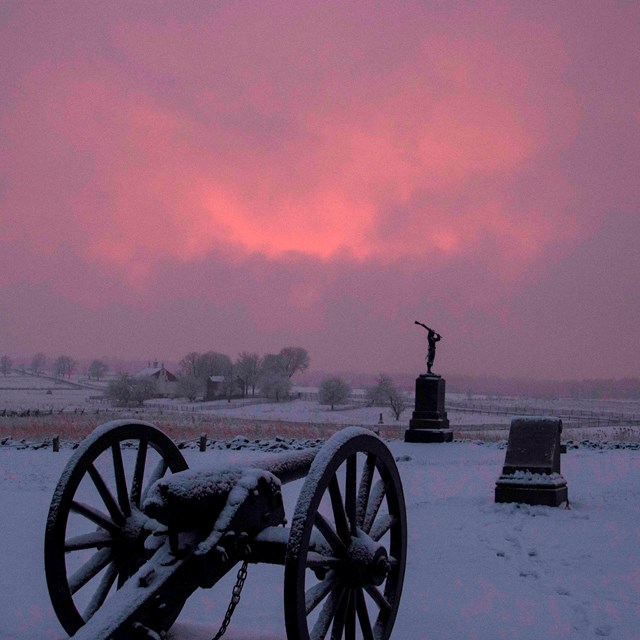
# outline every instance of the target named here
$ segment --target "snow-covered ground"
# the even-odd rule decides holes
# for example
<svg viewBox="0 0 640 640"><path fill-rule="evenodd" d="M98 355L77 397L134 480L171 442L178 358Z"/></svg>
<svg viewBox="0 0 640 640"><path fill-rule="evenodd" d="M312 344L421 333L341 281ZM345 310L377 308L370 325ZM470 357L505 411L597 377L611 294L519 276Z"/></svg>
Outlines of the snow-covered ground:
<svg viewBox="0 0 640 640"><path fill-rule="evenodd" d="M565 439L610 439L640 441L640 400L587 400L468 396L464 394L447 393L447 414L452 428L466 437L506 439L506 431L513 415L541 414L562 416L566 428ZM350 404L338 406L332 411L328 406L320 405L314 394L317 390L311 387L294 387L293 392L301 397L290 401L277 403L259 398L240 400L189 403L181 399L156 399L147 401L143 409L135 408L136 417L161 422L175 414L178 425L186 415L200 421L209 417L259 421L272 421L340 425L376 425L381 420L389 427L397 426L399 434L407 427L412 411L412 399L398 422L389 407L367 407L362 404L363 390L356 390ZM30 415L54 412L97 414L108 412L125 415L131 411L115 409L101 396L107 382L98 383L83 376L75 376L70 383L48 377L15 373L0 377L0 415L29 411Z"/></svg>
<svg viewBox="0 0 640 640"><path fill-rule="evenodd" d="M320 424L359 425L373 425L379 423L381 415L384 424L408 426L413 407L409 405L397 422L389 407L370 407L356 404L337 406L332 411L329 406L319 404L317 400L295 399L287 402L241 401L221 401L193 404L176 404L185 412L191 410L198 413L209 412L217 416L224 416L234 418L262 420L274 420ZM452 424L457 425L479 424L479 422L508 425L510 420L509 416L492 416L488 419L485 414L481 417L477 414L453 411L448 413L448 417ZM146 405L148 409L162 407L165 412L177 405L170 401L149 401Z"/></svg>
<svg viewBox="0 0 640 640"><path fill-rule="evenodd" d="M636 640L640 637L640 451L574 449L562 458L562 471L569 485L570 509L494 504L493 489L504 459L504 450L489 444L462 443L423 445L394 441L389 444L398 461L408 508L409 544L407 573L399 615L392 639L426 639L527 640L604 638ZM43 567L43 538L47 511L53 490L71 451L0 449L0 535L3 551L0 555L0 637L4 640L62 639L66 636L56 619L47 596ZM230 640L283 640L282 567L252 564L242 598L226 636ZM228 604L235 575L229 575L211 590L198 592L189 601L168 637L174 640L205 640L214 636ZM202 453L185 449L190 466L198 466L225 455L239 460L252 453L243 451ZM286 514L292 514L300 483L285 486Z"/></svg>

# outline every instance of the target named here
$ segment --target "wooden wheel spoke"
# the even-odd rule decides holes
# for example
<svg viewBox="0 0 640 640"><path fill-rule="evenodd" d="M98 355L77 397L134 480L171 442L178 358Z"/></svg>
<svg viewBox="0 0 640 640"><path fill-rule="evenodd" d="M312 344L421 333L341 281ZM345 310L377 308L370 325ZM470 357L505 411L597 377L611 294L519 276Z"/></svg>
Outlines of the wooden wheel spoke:
<svg viewBox="0 0 640 640"><path fill-rule="evenodd" d="M85 585L112 561L114 556L112 549L102 549L92 556L89 560L70 576L68 583L71 594L75 593Z"/></svg>
<svg viewBox="0 0 640 640"><path fill-rule="evenodd" d="M310 640L324 640L331 624L335 617L338 605L345 589L339 587L330 592L310 633Z"/></svg>
<svg viewBox="0 0 640 640"><path fill-rule="evenodd" d="M349 598L349 593L346 588L341 595L336 611L331 632L331 640L341 640L344 630L346 621Z"/></svg>
<svg viewBox="0 0 640 640"><path fill-rule="evenodd" d="M345 544L348 544L350 537L350 527L343 503L342 497L336 476L334 475L329 482L329 491L334 519L338 535Z"/></svg>
<svg viewBox="0 0 640 640"><path fill-rule="evenodd" d="M386 483L382 478L375 483L372 489L363 521L362 530L368 534L375 519L386 494Z"/></svg>
<svg viewBox="0 0 640 640"><path fill-rule="evenodd" d="M133 478L132 481L130 497L131 503L139 507L141 497L144 474L148 444L147 440L140 440L136 460Z"/></svg>
<svg viewBox="0 0 640 640"><path fill-rule="evenodd" d="M356 606L357 614L363 636L363 640L374 640L373 633L369 616L366 603L362 589L358 588L356 591Z"/></svg>
<svg viewBox="0 0 640 640"><path fill-rule="evenodd" d="M333 569L344 564L345 561L342 559L324 555L320 553L310 551L307 554L306 567L310 569L322 568Z"/></svg>
<svg viewBox="0 0 640 640"><path fill-rule="evenodd" d="M374 541L378 541L387 533L396 522L397 518L391 514L385 514L376 520L372 526L369 535Z"/></svg>
<svg viewBox="0 0 640 640"><path fill-rule="evenodd" d="M111 445L112 452L114 471L117 493L118 502L126 518L131 515L131 507L127 489L126 478L120 445L120 442L116 442Z"/></svg>
<svg viewBox="0 0 640 640"><path fill-rule="evenodd" d="M356 514L356 523L358 527L362 528L369 498L373 476L375 469L375 455L371 453L367 455L363 468L358 492Z"/></svg>
<svg viewBox="0 0 640 640"><path fill-rule="evenodd" d="M347 458L346 465L345 492L345 505L346 515L349 522L351 535L356 535L356 490L357 456L354 454Z"/></svg>
<svg viewBox="0 0 640 640"><path fill-rule="evenodd" d="M81 515L113 534L117 533L119 530L119 526L115 523L105 514L94 507L77 501L72 501L70 510Z"/></svg>
<svg viewBox="0 0 640 640"><path fill-rule="evenodd" d="M372 585L368 585L364 588L374 601L375 603L381 610L388 611L391 609L391 605L385 597L378 588Z"/></svg>
<svg viewBox="0 0 640 640"><path fill-rule="evenodd" d="M167 460L163 458L157 464L151 474L149 478L143 494L141 498L141 503L143 504L150 489L156 481L163 477L168 469L169 468Z"/></svg>
<svg viewBox="0 0 640 640"><path fill-rule="evenodd" d="M321 601L325 599L337 583L337 578L334 573L330 573L325 579L308 589L305 593L305 612L307 616L316 608Z"/></svg>
<svg viewBox="0 0 640 640"><path fill-rule="evenodd" d="M125 521L125 517L109 488L99 472L92 463L88 469L89 476L90 476L110 515L114 522L120 524Z"/></svg>
<svg viewBox="0 0 640 640"><path fill-rule="evenodd" d="M118 574L117 589L120 589L130 577L129 563L127 559L123 559L120 564Z"/></svg>
<svg viewBox="0 0 640 640"><path fill-rule="evenodd" d="M113 539L109 533L101 531L91 533L80 535L70 538L65 541L64 548L65 552L94 548L113 546Z"/></svg>
<svg viewBox="0 0 640 640"><path fill-rule="evenodd" d="M317 511L314 518L314 524L326 540L331 547L334 553L341 557L345 557L347 553L347 548L329 522Z"/></svg>
<svg viewBox="0 0 640 640"><path fill-rule="evenodd" d="M118 565L116 562L112 562L108 567L89 603L83 614L83 617L85 621L92 617L95 613L102 605L106 599L109 592L118 574Z"/></svg>
<svg viewBox="0 0 640 640"><path fill-rule="evenodd" d="M355 591L350 589L349 594L349 599L347 605L347 611L345 629L345 640L356 640L356 608Z"/></svg>

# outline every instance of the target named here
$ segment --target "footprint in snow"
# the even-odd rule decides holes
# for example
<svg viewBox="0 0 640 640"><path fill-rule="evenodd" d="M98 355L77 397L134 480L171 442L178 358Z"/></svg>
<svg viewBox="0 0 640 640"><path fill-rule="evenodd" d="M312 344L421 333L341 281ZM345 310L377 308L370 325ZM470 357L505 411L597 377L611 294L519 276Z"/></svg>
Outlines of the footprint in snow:
<svg viewBox="0 0 640 640"><path fill-rule="evenodd" d="M606 637L610 636L613 630L611 625L605 624L604 624L595 628L595 635L599 637Z"/></svg>
<svg viewBox="0 0 640 640"><path fill-rule="evenodd" d="M518 573L520 577L527 578L532 577L530 578L538 579L539 577L538 573L535 571L528 571L522 570Z"/></svg>

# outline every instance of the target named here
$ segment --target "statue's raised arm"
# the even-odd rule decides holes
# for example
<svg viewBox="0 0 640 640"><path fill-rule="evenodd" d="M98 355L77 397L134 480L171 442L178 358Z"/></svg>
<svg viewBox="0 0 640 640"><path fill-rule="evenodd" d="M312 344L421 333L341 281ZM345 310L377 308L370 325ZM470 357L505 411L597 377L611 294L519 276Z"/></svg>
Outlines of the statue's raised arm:
<svg viewBox="0 0 640 640"><path fill-rule="evenodd" d="M428 350L426 358L427 366L427 373L433 375L431 370L435 357L436 343L441 340L442 336L431 328L424 324L416 320L414 323L423 327L429 332L427 337L428 343Z"/></svg>

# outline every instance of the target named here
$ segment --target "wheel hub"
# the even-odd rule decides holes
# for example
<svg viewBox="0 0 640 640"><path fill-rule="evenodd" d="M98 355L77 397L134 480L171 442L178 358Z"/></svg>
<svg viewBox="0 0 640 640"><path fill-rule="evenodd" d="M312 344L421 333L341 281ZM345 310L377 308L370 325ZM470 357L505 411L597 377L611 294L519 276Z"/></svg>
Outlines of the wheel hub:
<svg viewBox="0 0 640 640"><path fill-rule="evenodd" d="M386 549L366 535L360 532L358 536L352 537L347 556L348 560L345 575L345 579L354 586L381 585L390 572L390 565Z"/></svg>
<svg viewBox="0 0 640 640"><path fill-rule="evenodd" d="M145 540L149 533L146 526L148 519L144 514L134 508L131 515L124 522L121 529L119 540L124 548L130 550L138 550L143 547Z"/></svg>

